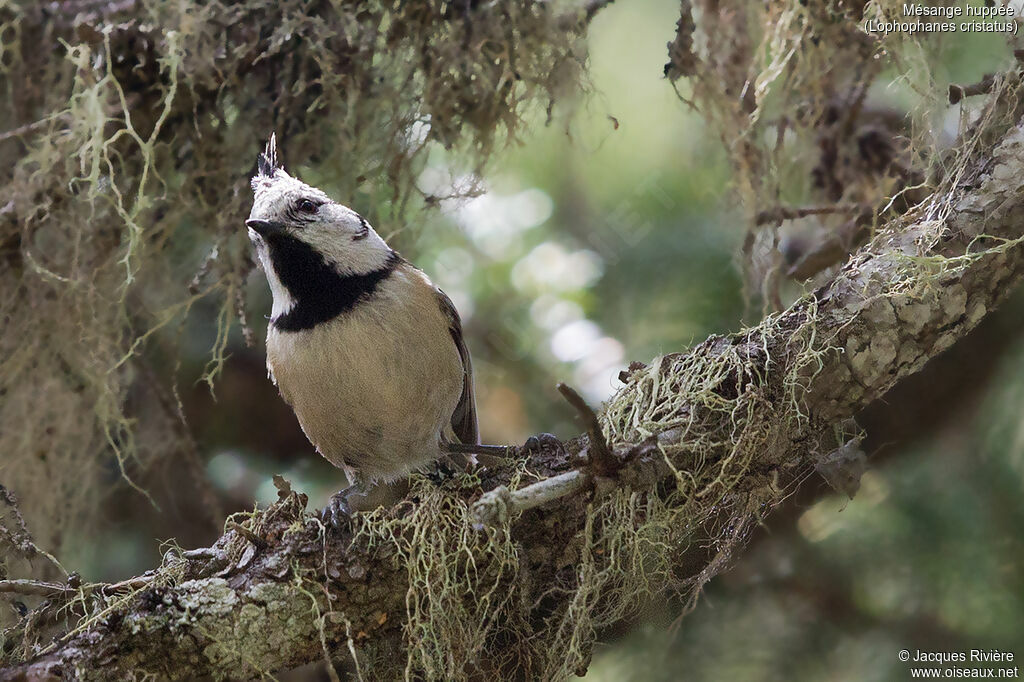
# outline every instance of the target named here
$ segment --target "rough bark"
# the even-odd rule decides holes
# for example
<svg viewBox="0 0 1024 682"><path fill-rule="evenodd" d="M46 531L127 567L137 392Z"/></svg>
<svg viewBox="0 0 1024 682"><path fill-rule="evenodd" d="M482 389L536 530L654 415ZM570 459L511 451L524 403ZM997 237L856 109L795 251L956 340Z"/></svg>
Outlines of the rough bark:
<svg viewBox="0 0 1024 682"><path fill-rule="evenodd" d="M804 419L788 419L781 411L771 425L772 441L748 473L752 489L785 466L814 461L835 425L850 417L970 331L1024 275L1024 247L1014 241L1024 236L1024 126L1015 124L978 135L963 173L931 199L930 207L950 206L948 213L923 208L893 221L851 259L830 284L798 301L790 309L741 334L710 338L688 352L710 356L737 350L762 370L760 383L744 390L758 390L779 411L789 410L794 363L802 361ZM327 534L302 511L304 497L287 491L264 518L243 555L228 557L224 551L240 532L230 529L210 552L176 558L180 580L147 588L79 633L64 638L35 660L0 672L0 680L65 678L126 679L148 674L177 679L208 675L240 677L292 667L348 648L380 652L400 645L407 605L408 575L393 558L401 551L387 543L368 543L366 533ZM614 445L623 469L586 492L561 499L513 518L509 529L523 557L519 573L506 579L528 583L527 594L538 597L572 570L589 504L602 486L625 486L654 495L671 472L650 437L642 442ZM587 448L586 436L570 441L567 453L545 451L529 454L531 470L547 477L582 466L576 455ZM509 471L490 471L479 488L451 492L469 503L484 490L509 483ZM558 607L559 591L536 601L532 614L538 621ZM809 365L806 354L808 329L826 342ZM501 652L484 650L477 665L503 668ZM488 533L478 534L479 570L487 571ZM1015 121L1017 102L991 101ZM487 642L490 649L515 645L497 636ZM671 355L656 361L665 366L684 356ZM657 437L678 440L679 432Z"/></svg>

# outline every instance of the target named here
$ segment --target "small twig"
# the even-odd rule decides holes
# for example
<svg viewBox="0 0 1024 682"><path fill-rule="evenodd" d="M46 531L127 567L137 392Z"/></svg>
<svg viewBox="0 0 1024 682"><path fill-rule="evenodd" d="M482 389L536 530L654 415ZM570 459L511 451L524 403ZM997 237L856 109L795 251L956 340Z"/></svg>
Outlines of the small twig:
<svg viewBox="0 0 1024 682"><path fill-rule="evenodd" d="M17 498L14 493L0 483L0 499L10 508L17 530L17 536L10 530L12 542L16 543L19 549L30 558L32 553L34 553L34 543L28 530L24 519L18 506Z"/></svg>
<svg viewBox="0 0 1024 682"><path fill-rule="evenodd" d="M847 213L856 213L865 210L863 206L856 204L835 204L835 205L801 207L788 207L780 206L760 212L755 216L755 224L759 226L772 223L778 224L786 220L793 220L815 215L821 215Z"/></svg>
<svg viewBox="0 0 1024 682"><path fill-rule="evenodd" d="M86 592L91 592L98 589L102 594L109 594L113 592L128 591L143 588L152 582L155 577L155 573L151 572L149 574L145 574L131 578L113 584L97 583L83 587Z"/></svg>
<svg viewBox="0 0 1024 682"><path fill-rule="evenodd" d="M62 593L70 589L68 586L60 584L26 579L11 579L9 580L0 580L0 592L10 592L28 595L32 595L48 597L57 594Z"/></svg>
<svg viewBox="0 0 1024 682"><path fill-rule="evenodd" d="M19 508L17 498L13 492L0 484L0 500L7 505L13 517L16 528L12 529L0 524L0 536L20 551L25 558L30 560L37 555L41 555L51 562L63 575L67 576L68 572L53 555L39 547L34 541Z"/></svg>
<svg viewBox="0 0 1024 682"><path fill-rule="evenodd" d="M950 104L958 104L964 97L990 93L995 83L995 79L993 74L985 74L982 80L973 84L964 86L955 84L949 85L949 100Z"/></svg>
<svg viewBox="0 0 1024 682"><path fill-rule="evenodd" d="M514 491L505 486L501 486L484 494L472 505L471 512L478 528L499 526L505 523L516 514L574 493L588 486L595 486L595 494L600 495L599 482L610 485L609 479L617 475L623 466L623 462L614 457L605 439L596 413L576 391L565 383L559 383L556 389L577 412L588 434L587 463L585 467L542 480ZM631 364L630 370L638 368Z"/></svg>
<svg viewBox="0 0 1024 682"><path fill-rule="evenodd" d="M234 521L229 521L226 525L227 529L235 531L244 537L258 549L263 549L267 547L267 543L264 539L259 537L256 533Z"/></svg>
<svg viewBox="0 0 1024 682"><path fill-rule="evenodd" d="M583 488L591 477L585 472L578 469L534 483L511 492L506 486L501 486L484 494L471 506L471 512L479 528L500 526L519 513L573 493Z"/></svg>
<svg viewBox="0 0 1024 682"><path fill-rule="evenodd" d="M56 116L49 116L31 123L26 124L16 128L0 133L0 141L4 141L11 138L24 135L52 121L60 118L64 118L67 114L59 114Z"/></svg>
<svg viewBox="0 0 1024 682"><path fill-rule="evenodd" d="M615 486L622 485L648 488L668 474L667 468L659 451L659 443L676 443L681 437L679 430L672 429L650 437L632 447L622 460L623 469L617 472L616 480L597 478L585 469L574 470L536 482L511 492L506 486L500 486L482 495L471 507L471 513L478 528L504 525L516 514L577 492L589 486L594 486L595 496L599 497Z"/></svg>
<svg viewBox="0 0 1024 682"><path fill-rule="evenodd" d="M88 594L97 591L107 594L120 591L137 589L151 583L153 575L142 575L111 584L105 583L93 583L79 586L26 579L16 579L0 580L0 593L13 593L49 597L59 594L84 592Z"/></svg>
<svg viewBox="0 0 1024 682"><path fill-rule="evenodd" d="M621 463L615 459L610 450L604 437L599 421L595 412L576 391L566 384L558 383L557 389L567 401L576 409L583 424L587 430L590 441L588 455L591 468L596 475L603 476L613 476L616 471L621 468Z"/></svg>

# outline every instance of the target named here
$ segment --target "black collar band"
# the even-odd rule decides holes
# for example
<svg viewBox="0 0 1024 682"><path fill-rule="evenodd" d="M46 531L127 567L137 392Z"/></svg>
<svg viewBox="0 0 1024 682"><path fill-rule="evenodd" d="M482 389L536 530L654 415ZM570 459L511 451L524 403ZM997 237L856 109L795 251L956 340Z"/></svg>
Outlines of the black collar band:
<svg viewBox="0 0 1024 682"><path fill-rule="evenodd" d="M392 250L381 268L368 273L356 275L341 275L307 244L290 236L274 236L268 240L269 253L275 272L296 303L291 310L272 319L271 324L280 331L295 332L313 328L350 310L374 294L381 282L385 280L402 260L398 253Z"/></svg>

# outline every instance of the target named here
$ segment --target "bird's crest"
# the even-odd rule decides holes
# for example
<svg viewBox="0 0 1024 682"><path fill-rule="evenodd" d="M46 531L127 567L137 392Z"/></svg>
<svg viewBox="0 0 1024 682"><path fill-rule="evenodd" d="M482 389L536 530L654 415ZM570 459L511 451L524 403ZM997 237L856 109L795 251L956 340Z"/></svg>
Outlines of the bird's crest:
<svg viewBox="0 0 1024 682"><path fill-rule="evenodd" d="M277 153L276 138L276 134L272 133L263 153L259 154L257 164L258 174L263 176L272 177L279 167Z"/></svg>
<svg viewBox="0 0 1024 682"><path fill-rule="evenodd" d="M285 172L279 163L276 142L276 134L272 133L267 143L264 151L258 155L257 164L257 174L251 179L251 187L255 193L261 187L267 187L278 171Z"/></svg>

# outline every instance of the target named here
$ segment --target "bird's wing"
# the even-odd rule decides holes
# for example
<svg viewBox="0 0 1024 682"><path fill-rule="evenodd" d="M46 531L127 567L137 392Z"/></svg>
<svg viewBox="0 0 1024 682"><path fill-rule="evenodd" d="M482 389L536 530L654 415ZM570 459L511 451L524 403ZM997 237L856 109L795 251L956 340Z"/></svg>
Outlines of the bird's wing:
<svg viewBox="0 0 1024 682"><path fill-rule="evenodd" d="M456 408L451 419L451 425L455 435L462 444L479 444L479 437L478 424L473 386L473 377L471 359L463 337L461 321L459 314L448 296L441 289L436 289L441 309L448 320L449 330L460 356L463 367L463 390Z"/></svg>

